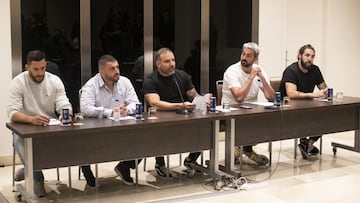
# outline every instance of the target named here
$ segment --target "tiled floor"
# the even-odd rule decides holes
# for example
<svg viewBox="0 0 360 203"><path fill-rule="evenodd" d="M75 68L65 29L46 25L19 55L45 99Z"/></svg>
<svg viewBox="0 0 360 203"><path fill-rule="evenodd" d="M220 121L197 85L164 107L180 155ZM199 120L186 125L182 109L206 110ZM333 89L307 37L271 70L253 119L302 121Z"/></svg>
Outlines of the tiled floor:
<svg viewBox="0 0 360 203"><path fill-rule="evenodd" d="M187 177L183 172L184 166L176 166L179 162L178 155L171 155L171 166L177 172L178 177L171 180L164 180L157 178L153 169L154 165L154 158L147 158L147 172L142 171L143 161L140 165L139 181L141 185L137 186L126 186L120 182L113 169L115 162L99 164L99 173L101 188L96 192L84 191L85 179L77 180L78 167L72 167L72 189L67 186L68 171L66 167L61 169L61 182L56 182L56 169L45 170L47 197L41 198L39 202L88 202L92 203L117 202L179 202L183 203L198 202L205 202L209 203L218 202L288 202L296 203L313 202L358 202L358 195L360 191L360 154L344 150L338 149L336 158L334 157L330 142L334 141L353 146L353 132L323 136L323 153L321 157L304 160L299 155L297 159L293 159L293 140L289 140L273 143L273 163L270 169L256 166L248 160L244 160L243 175L249 182L242 185L237 189L226 187L218 191L214 190L214 185L210 184L210 177L198 173L192 178ZM0 191L9 202L16 202L12 191L11 180L11 167L0 168ZM267 144L260 144L255 147L256 151L267 154ZM134 178L134 171L131 172ZM208 157L207 152L204 157Z"/></svg>

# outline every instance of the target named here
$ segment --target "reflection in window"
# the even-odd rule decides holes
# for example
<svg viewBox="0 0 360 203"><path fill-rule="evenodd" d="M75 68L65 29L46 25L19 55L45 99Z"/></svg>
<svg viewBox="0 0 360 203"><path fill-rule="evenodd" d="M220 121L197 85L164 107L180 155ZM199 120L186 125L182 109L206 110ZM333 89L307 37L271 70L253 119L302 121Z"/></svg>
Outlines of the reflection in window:
<svg viewBox="0 0 360 203"><path fill-rule="evenodd" d="M215 84L217 80L222 80L224 72L228 66L238 61L240 56L242 44L246 42L252 41L252 12L253 0L226 0L222 1L214 0L210 0L210 29L209 33L210 37L209 48L209 86L210 92L215 93L216 89Z"/></svg>
<svg viewBox="0 0 360 203"><path fill-rule="evenodd" d="M120 65L120 74L129 77L131 73L136 58L143 54L143 0L124 0L120 1L106 0L91 0L91 6L92 50L92 76L98 72L97 62L100 57L105 54L109 54L115 57L118 61Z"/></svg>
<svg viewBox="0 0 360 203"><path fill-rule="evenodd" d="M80 87L80 57L79 46L80 42L79 33L79 1L67 0L54 0L49 3L49 1L43 0L27 0L25 1L21 1L21 9L22 43L23 68L26 61L27 53L31 50L38 49L45 52L48 62L49 60L47 69L59 75L63 82L68 96L75 112L78 110L78 91ZM66 14L64 14L63 10L66 10Z"/></svg>

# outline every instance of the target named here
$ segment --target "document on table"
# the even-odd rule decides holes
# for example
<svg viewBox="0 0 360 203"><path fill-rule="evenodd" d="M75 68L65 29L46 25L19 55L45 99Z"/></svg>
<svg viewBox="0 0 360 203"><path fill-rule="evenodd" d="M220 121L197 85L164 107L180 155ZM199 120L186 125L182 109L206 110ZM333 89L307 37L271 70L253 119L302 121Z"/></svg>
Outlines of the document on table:
<svg viewBox="0 0 360 203"><path fill-rule="evenodd" d="M122 116L118 119L121 120L133 120L136 118L132 116ZM108 119L113 120L115 119L112 117L108 117Z"/></svg>
<svg viewBox="0 0 360 203"><path fill-rule="evenodd" d="M225 112L229 112L234 110L238 110L239 108L230 107L229 109L224 109L223 106L216 106L216 111Z"/></svg>
<svg viewBox="0 0 360 203"><path fill-rule="evenodd" d="M328 102L328 98L315 98L314 100L325 102Z"/></svg>
<svg viewBox="0 0 360 203"><path fill-rule="evenodd" d="M250 104L251 104L262 106L266 106L264 107L268 106L272 106L275 104L272 102L250 102Z"/></svg>
<svg viewBox="0 0 360 203"><path fill-rule="evenodd" d="M52 118L50 118L48 126L49 125L60 125L61 123L58 119Z"/></svg>

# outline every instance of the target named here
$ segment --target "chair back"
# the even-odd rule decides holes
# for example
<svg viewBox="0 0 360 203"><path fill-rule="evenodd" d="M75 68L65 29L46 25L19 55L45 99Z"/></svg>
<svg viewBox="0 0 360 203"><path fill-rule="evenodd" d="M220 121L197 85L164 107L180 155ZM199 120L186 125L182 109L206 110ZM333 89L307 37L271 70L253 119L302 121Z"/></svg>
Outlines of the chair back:
<svg viewBox="0 0 360 203"><path fill-rule="evenodd" d="M275 92L279 92L280 90L280 88L281 78L277 77L276 78L274 77L275 78L270 78L270 84L272 88L273 88Z"/></svg>
<svg viewBox="0 0 360 203"><path fill-rule="evenodd" d="M81 100L82 88L80 88L78 94L78 101L79 105L78 110L79 113L82 113L81 108L80 102Z"/></svg>
<svg viewBox="0 0 360 203"><path fill-rule="evenodd" d="M220 106L222 98L222 94L223 80L217 80L216 83L216 87L217 101L216 100L218 106L219 104Z"/></svg>

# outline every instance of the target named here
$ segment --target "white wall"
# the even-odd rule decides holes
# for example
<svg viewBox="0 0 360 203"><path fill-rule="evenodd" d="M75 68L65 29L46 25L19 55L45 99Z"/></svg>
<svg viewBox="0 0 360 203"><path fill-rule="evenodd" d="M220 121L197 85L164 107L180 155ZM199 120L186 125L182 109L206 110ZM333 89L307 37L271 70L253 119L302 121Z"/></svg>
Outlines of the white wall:
<svg viewBox="0 0 360 203"><path fill-rule="evenodd" d="M5 127L5 123L9 121L6 113L6 109L7 99L9 95L8 92L8 85L12 78L11 74L12 70L11 51L11 42L10 19L10 0L3 0L0 4L0 11L1 15L0 22L1 27L0 38L0 54L1 68L2 70L0 76L0 90L1 94L0 101L0 161L1 157L11 155L12 153L12 144L10 131Z"/></svg>
<svg viewBox="0 0 360 203"><path fill-rule="evenodd" d="M259 57L260 63L267 71L268 75L276 77L277 76L281 77L282 73L286 66L297 60L296 58L298 49L303 45L308 44L312 44L316 50L316 56L315 63L321 67L321 54L323 17L322 12L322 0L305 0L301 1L289 0L271 0L273 1L260 0L259 10L259 43L261 54Z"/></svg>
<svg viewBox="0 0 360 203"><path fill-rule="evenodd" d="M266 71L267 75L270 77L281 77L282 70L285 65L285 56L283 40L284 36L284 25L285 21L283 18L285 10L284 5L285 0L259 0L259 46L260 48L259 63Z"/></svg>
<svg viewBox="0 0 360 203"><path fill-rule="evenodd" d="M281 76L283 71L286 66L286 58L285 54L288 50L287 65L296 60L296 55L298 50L302 45L310 43L315 47L316 51L315 63L320 66L328 86L334 87L334 92L341 91L348 96L360 96L360 92L358 89L360 82L359 78L360 72L356 59L360 56L360 24L358 19L360 19L360 1L356 0L305 0L301 1L291 0L260 0L259 4L259 43L261 51L259 58L260 63L266 70L269 76Z"/></svg>
<svg viewBox="0 0 360 203"><path fill-rule="evenodd" d="M343 91L345 95L360 97L360 78L359 80L360 73L360 69L358 60L360 56L360 9L360 1L356 0L344 0L340 1L336 0L327 0L326 9L326 26L323 34L325 55L324 53L324 67L326 65L328 85L334 87L334 92L339 91Z"/></svg>

